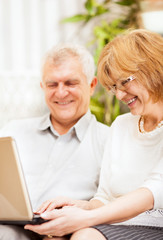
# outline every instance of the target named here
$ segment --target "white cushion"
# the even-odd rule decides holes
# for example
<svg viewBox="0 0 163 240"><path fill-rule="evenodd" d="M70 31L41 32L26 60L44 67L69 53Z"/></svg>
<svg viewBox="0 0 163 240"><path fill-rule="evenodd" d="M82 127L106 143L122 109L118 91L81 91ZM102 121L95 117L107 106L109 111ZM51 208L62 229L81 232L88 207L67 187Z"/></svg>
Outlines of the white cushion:
<svg viewBox="0 0 163 240"><path fill-rule="evenodd" d="M37 75L28 75L30 74L25 75L21 74L17 75L17 74L13 75L5 74L0 74L0 128L4 126L7 122L13 119L25 118L30 117L40 116L47 112L48 111L44 98L44 94L40 86L40 77Z"/></svg>

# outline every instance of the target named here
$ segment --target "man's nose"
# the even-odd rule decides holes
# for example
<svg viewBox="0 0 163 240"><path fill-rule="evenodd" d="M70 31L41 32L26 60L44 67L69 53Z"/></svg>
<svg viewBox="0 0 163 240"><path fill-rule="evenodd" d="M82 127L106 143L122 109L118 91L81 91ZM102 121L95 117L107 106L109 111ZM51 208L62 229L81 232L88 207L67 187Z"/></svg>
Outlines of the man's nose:
<svg viewBox="0 0 163 240"><path fill-rule="evenodd" d="M120 100L124 99L123 98L126 94L126 92L122 90L118 89L116 90L116 94L115 94L117 99Z"/></svg>
<svg viewBox="0 0 163 240"><path fill-rule="evenodd" d="M58 85L56 92L56 94L55 95L60 98L63 98L67 96L68 94L68 90L66 86L62 85Z"/></svg>

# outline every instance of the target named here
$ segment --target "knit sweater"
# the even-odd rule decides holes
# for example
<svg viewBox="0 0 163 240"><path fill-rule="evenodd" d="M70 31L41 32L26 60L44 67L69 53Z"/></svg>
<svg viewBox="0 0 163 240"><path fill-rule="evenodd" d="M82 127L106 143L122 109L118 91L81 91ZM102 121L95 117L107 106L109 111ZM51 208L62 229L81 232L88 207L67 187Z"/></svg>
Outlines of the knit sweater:
<svg viewBox="0 0 163 240"><path fill-rule="evenodd" d="M103 164L101 171L101 176L99 188L95 198L98 199L106 204L123 195L142 187L146 187L152 192L154 199L154 208L152 211L148 211L130 220L123 222L122 224L148 225L155 226L163 226L163 127L157 129L151 132L141 133L139 130L139 123L140 116L135 116L129 113L117 117L111 127L111 131L105 149Z"/></svg>

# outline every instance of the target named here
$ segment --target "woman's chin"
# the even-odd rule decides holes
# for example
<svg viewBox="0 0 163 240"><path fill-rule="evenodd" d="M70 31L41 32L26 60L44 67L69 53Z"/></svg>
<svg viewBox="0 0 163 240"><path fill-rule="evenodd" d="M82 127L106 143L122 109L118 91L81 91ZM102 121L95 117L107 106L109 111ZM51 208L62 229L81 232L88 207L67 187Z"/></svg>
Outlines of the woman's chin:
<svg viewBox="0 0 163 240"><path fill-rule="evenodd" d="M135 109L130 109L131 114L134 115L141 115L140 111L139 111Z"/></svg>

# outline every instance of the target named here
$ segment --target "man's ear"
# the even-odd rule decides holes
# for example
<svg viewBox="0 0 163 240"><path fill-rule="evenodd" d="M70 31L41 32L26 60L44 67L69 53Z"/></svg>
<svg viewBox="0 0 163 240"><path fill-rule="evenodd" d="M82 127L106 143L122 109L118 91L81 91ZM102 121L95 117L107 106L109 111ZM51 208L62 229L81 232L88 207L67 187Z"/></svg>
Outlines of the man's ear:
<svg viewBox="0 0 163 240"><path fill-rule="evenodd" d="M40 86L43 90L43 84L41 80L40 85Z"/></svg>
<svg viewBox="0 0 163 240"><path fill-rule="evenodd" d="M97 77L94 77L90 85L90 93L91 97L93 94L98 81L97 82Z"/></svg>

